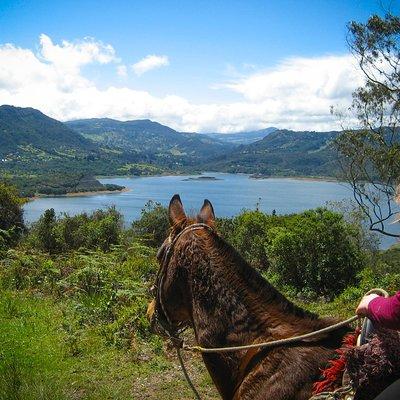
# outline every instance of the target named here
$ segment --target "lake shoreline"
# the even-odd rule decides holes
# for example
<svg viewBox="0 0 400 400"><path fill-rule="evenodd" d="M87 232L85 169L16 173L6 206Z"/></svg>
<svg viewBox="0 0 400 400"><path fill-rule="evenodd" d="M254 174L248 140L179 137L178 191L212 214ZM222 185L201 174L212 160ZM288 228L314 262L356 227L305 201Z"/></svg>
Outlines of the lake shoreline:
<svg viewBox="0 0 400 400"><path fill-rule="evenodd" d="M259 180L276 179L283 179L305 181L314 182L312 181L321 182L330 182L339 183L344 181L333 177L321 176L291 176L269 175L242 173L240 172L236 173L213 171L204 171L199 173L187 173L183 172L173 173L168 173L149 175L122 175L96 176L96 179L112 179L127 178L132 179L136 178L159 177L170 177L191 176L185 180L203 180L201 178L202 174L206 174L210 175L215 174L226 174L243 175L248 176L249 179ZM197 175L199 175L199 178L190 178ZM218 179L208 179L211 180L222 180L217 178Z"/></svg>
<svg viewBox="0 0 400 400"><path fill-rule="evenodd" d="M29 200L35 200L45 198L54 198L81 197L92 196L96 195L122 193L131 191L132 189L124 187L123 189L119 190L105 190L95 191L77 192L73 192L60 195L53 195L39 194L29 198Z"/></svg>
<svg viewBox="0 0 400 400"><path fill-rule="evenodd" d="M250 174L249 179L259 180L276 179L284 179L295 180L311 182L315 181L318 182L332 182L337 183L344 182L340 180L332 177L302 176L273 176L275 175L267 176L263 176L251 175Z"/></svg>
<svg viewBox="0 0 400 400"><path fill-rule="evenodd" d="M270 176L263 179L250 179L248 174L215 173L211 171L207 171L202 175L217 177L219 181L197 180L183 181L192 176L174 176L103 179L101 183L124 186L131 190L127 193L109 192L102 196L102 192L87 192L55 197L42 197L24 204L24 215L26 223L32 223L38 220L45 210L52 208L58 213L67 213L72 216L83 212L88 213L114 205L123 215L126 226L130 225L132 221L139 219L144 207L149 200L167 207L171 198L175 193L179 193L184 202L186 209L193 213L199 209L205 198L210 199L218 216L230 218L239 214L245 209L250 210L258 209L270 215L274 209L278 215L298 213L311 209L321 207L326 207L327 202L338 202L352 200L352 192L347 185L339 182L311 177L292 177ZM381 249L388 248L395 241L381 237Z"/></svg>
<svg viewBox="0 0 400 400"><path fill-rule="evenodd" d="M64 195L61 196L65 197L76 197L87 196L91 196L99 194L105 194L122 193L131 191L131 189L124 187L123 189L119 190L108 190L94 191L82 192L78 192L68 193Z"/></svg>
<svg viewBox="0 0 400 400"><path fill-rule="evenodd" d="M248 177L248 179L255 180L277 180L281 179L286 180L292 180L308 182L323 182L338 183L343 182L337 179L326 177L289 176L274 176L276 175L266 176L260 175L260 176L243 173L236 173L233 175L244 175ZM120 190L110 190L90 191L74 192L58 195L38 194L27 199L32 201L43 198L84 197L106 194L122 193L131 191L132 189L125 187ZM109 179L128 178L126 179L157 177L173 177L186 176L189 174L155 174L157 175L135 176L137 175L128 176L124 175L114 176L96 176L96 179ZM201 174L193 174L191 175L200 175L198 178L188 177L182 181L220 181L223 179L207 176L202 179ZM202 173L212 174L214 172L208 171ZM216 172L218 174L226 174L217 172Z"/></svg>

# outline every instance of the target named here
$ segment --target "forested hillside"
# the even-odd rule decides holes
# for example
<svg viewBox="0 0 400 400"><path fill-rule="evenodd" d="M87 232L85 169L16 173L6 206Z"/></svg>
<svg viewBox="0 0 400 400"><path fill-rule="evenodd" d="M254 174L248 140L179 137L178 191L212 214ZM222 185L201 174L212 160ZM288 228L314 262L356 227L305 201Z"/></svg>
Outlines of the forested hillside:
<svg viewBox="0 0 400 400"><path fill-rule="evenodd" d="M243 145L225 155L215 158L204 168L218 171L246 173L264 176L313 176L336 177L339 171L336 153L332 146L332 142L339 132L311 132L307 131L301 132L286 130L275 130L263 139L248 145Z"/></svg>
<svg viewBox="0 0 400 400"><path fill-rule="evenodd" d="M103 119L93 119L72 121L65 123L71 128L88 138L99 144L123 151L135 153L142 156L144 160L151 161L161 165L173 165L173 163L179 163L185 165L197 164L201 161L223 153L231 149L233 146L213 139L207 136L194 133L180 133L164 125L148 120L121 121L105 118Z"/></svg>
<svg viewBox="0 0 400 400"><path fill-rule="evenodd" d="M31 196L35 194L63 194L80 191L92 191L118 189L114 187L104 187L93 176L98 175L147 175L198 171L198 166L207 159L231 149L232 145L197 134L181 134L166 126L147 120L123 122L107 119L76 121L69 123L72 128L43 114L36 109L8 106L0 106L0 178L8 182L12 182L18 186L24 195Z"/></svg>
<svg viewBox="0 0 400 400"><path fill-rule="evenodd" d="M278 129L270 126L269 128L253 131L247 131L235 133L228 134L214 133L208 133L203 135L208 136L213 139L217 139L223 142L231 143L236 145L245 144L249 144L261 140L271 133Z"/></svg>
<svg viewBox="0 0 400 400"><path fill-rule="evenodd" d="M40 158L61 158L66 155L80 157L84 157L98 150L97 146L60 122L45 115L36 109L30 108L23 108L5 105L0 106L0 157L9 161L20 160L35 154ZM33 156L31 162L35 161Z"/></svg>
<svg viewBox="0 0 400 400"><path fill-rule="evenodd" d="M164 125L148 120L128 121L124 122L106 118L71 121L65 124L48 117L36 109L7 106L0 106L0 179L17 184L24 195L31 196L35 194L63 194L80 191L108 190L95 179L95 175L142 175L196 173L207 170L248 173L257 176L311 176L336 177L338 172L336 156L331 144L338 132L298 132L268 128L264 130L229 135L224 139L222 134L212 134L180 133ZM250 144L237 144L246 142Z"/></svg>
<svg viewBox="0 0 400 400"><path fill-rule="evenodd" d="M17 185L23 195L30 196L37 194L64 194L72 192L122 189L115 186L104 186L92 176L104 172L115 171L121 163L93 142L85 138L62 123L47 116L37 110L30 108L22 108L4 105L0 107L0 179Z"/></svg>

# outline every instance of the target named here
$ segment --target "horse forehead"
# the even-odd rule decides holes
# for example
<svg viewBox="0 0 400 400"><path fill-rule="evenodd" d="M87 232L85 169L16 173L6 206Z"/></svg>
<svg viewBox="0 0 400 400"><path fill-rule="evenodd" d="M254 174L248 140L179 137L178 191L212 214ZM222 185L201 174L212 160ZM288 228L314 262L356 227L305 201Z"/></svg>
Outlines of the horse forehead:
<svg viewBox="0 0 400 400"><path fill-rule="evenodd" d="M199 246L199 245L207 235L207 231L212 229L212 228L203 223L199 223L194 220L184 227L176 231L172 228L168 241L164 242L163 247L170 254L171 258L176 260L185 255L186 256L204 251L204 245Z"/></svg>

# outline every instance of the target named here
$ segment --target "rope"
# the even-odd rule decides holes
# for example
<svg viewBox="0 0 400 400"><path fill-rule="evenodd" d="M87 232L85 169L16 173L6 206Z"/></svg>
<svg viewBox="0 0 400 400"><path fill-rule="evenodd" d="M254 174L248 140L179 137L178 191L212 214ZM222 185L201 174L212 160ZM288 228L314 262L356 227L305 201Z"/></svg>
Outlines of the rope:
<svg viewBox="0 0 400 400"><path fill-rule="evenodd" d="M374 288L370 290L365 294L365 296L371 294L377 294L386 298L390 296L389 295L387 291L383 289L379 288Z"/></svg>
<svg viewBox="0 0 400 400"><path fill-rule="evenodd" d="M208 348L203 347L199 346L189 346L183 345L182 348L183 350L188 351L206 353L215 353L245 350L256 348L263 348L274 347L282 345L296 343L308 339L313 338L321 334L330 332L340 328L349 324L357 320L359 320L359 316L354 316L346 320L324 328L310 333L289 338L281 339L273 341L267 342L258 343L247 345L236 346L230 347Z"/></svg>
<svg viewBox="0 0 400 400"><path fill-rule="evenodd" d="M180 349L181 348L176 347L177 354L180 365L187 382L192 390L196 400L201 400L201 398L190 377L185 366Z"/></svg>
<svg viewBox="0 0 400 400"><path fill-rule="evenodd" d="M181 349L175 345L179 362L186 380L193 392L196 400L201 400L200 396L189 376L182 357L181 350L205 353L214 353L234 351L256 348L264 348L277 346L299 342L303 340L312 338L321 334L333 331L349 324L357 320L360 324L360 316L353 316L353 317L325 328L306 334L290 338L275 340L277 341L266 342L248 345L230 347L210 348L206 348L199 346L187 346L182 343ZM308 400L333 400L337 399L339 395L347 394L350 400L354 393L352 387L349 385L338 389L333 392L324 392L313 396ZM375 293L385 297L390 296L385 290L378 288L373 288L364 295Z"/></svg>
<svg viewBox="0 0 400 400"><path fill-rule="evenodd" d="M273 341L237 346L227 347L211 348L207 348L200 346L187 346L183 344L182 349L186 351L198 352L205 353L216 353L234 351L246 350L256 348L265 348L278 346L288 344L296 343L304 340L313 338L321 334L330 332L340 328L349 324L357 320L360 321L360 316L354 316L346 320L324 328L310 333L289 338L281 339ZM388 298L388 293L384 290L379 288L373 288L364 295L375 293Z"/></svg>

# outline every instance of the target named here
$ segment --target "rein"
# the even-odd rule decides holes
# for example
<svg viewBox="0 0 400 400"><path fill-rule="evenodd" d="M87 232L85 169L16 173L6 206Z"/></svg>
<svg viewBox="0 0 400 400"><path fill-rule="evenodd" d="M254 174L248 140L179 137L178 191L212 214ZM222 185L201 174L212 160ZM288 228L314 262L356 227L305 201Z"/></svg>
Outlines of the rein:
<svg viewBox="0 0 400 400"><path fill-rule="evenodd" d="M353 317L322 329L305 334L288 338L280 339L273 341L237 346L228 347L210 348L206 348L199 346L190 346L182 345L182 349L188 351L204 353L218 353L235 351L246 350L257 348L262 348L275 347L283 345L297 343L309 339L313 338L321 334L330 332L336 330L353 322L357 320L360 321L360 316L353 316Z"/></svg>

